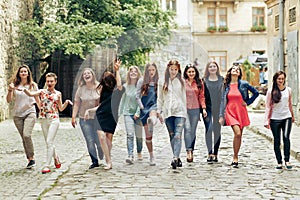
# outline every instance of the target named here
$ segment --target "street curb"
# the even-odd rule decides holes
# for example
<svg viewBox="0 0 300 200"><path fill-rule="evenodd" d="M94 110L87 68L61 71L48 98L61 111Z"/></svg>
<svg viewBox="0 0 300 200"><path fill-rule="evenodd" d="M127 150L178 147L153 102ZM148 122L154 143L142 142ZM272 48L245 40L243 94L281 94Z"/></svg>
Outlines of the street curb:
<svg viewBox="0 0 300 200"><path fill-rule="evenodd" d="M273 137L271 137L260 131L259 128L253 127L245 127L249 130L259 135L264 137L265 138L269 141L273 143ZM290 149L290 155L294 157L296 160L300 161L300 152L295 151L292 149ZM281 144L281 148L282 150L282 146Z"/></svg>

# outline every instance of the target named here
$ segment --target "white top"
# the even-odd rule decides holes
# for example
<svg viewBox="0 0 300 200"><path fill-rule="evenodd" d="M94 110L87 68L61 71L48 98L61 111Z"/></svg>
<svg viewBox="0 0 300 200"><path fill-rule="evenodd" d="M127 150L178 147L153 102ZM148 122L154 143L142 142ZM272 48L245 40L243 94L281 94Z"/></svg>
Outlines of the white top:
<svg viewBox="0 0 300 200"><path fill-rule="evenodd" d="M16 87L19 89L21 89L21 91L17 90L14 90L15 101L14 102L14 113L13 115L17 117L24 117L29 114L32 113L36 113L36 110L34 105L36 102L34 97L30 97L23 92L23 89L25 89L29 90L29 85L24 85L26 86L20 85ZM36 87L31 90L36 91L37 91L38 88Z"/></svg>
<svg viewBox="0 0 300 200"><path fill-rule="evenodd" d="M285 88L285 89L281 91L281 99L279 103L275 103L273 106L271 115L270 119L275 119L279 120L288 118L292 117L289 107L289 92L290 88L288 87Z"/></svg>
<svg viewBox="0 0 300 200"><path fill-rule="evenodd" d="M186 92L185 81L183 81L184 85L182 86L180 81L178 78L173 79L173 80L169 79L168 91L167 92L163 91L163 83L159 82L158 87L158 91L157 108L158 112L162 111L163 118L167 118L173 116L178 117L182 117L186 118L187 117L186 98Z"/></svg>

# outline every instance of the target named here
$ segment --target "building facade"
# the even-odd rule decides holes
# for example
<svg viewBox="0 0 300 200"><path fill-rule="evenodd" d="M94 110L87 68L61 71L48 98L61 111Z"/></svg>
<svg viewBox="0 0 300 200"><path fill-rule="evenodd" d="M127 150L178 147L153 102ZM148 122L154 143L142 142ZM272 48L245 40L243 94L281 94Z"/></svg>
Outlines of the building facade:
<svg viewBox="0 0 300 200"><path fill-rule="evenodd" d="M177 38L172 40L171 49L181 49L172 47L176 44L179 46L185 46L177 36L180 35L188 41L190 46L190 53L186 60L192 61L197 58L200 64L198 68L203 69L208 61L208 60L213 59L217 61L221 67L223 73L232 63L240 58L256 53L262 54L267 52L267 34L266 30L267 20L266 14L267 10L266 5L263 0L254 1L248 0L244 1L230 0L159 0L163 9L173 9L176 13L176 21L179 28L173 31L176 32ZM183 56L187 53L184 49Z"/></svg>
<svg viewBox="0 0 300 200"><path fill-rule="evenodd" d="M268 11L268 35L267 33L268 43L269 71L269 80L271 80L272 76L276 71L280 70L284 70L287 74L287 85L292 88L293 94L292 102L296 119L296 123L300 125L300 88L299 79L300 75L299 62L300 57L299 52L299 32L300 26L299 1L295 0L278 1L276 0L267 0L266 3ZM280 17L282 17L282 21L281 22ZM280 41L284 41L281 44ZM282 56L279 54L282 53ZM282 57L282 60L279 58Z"/></svg>

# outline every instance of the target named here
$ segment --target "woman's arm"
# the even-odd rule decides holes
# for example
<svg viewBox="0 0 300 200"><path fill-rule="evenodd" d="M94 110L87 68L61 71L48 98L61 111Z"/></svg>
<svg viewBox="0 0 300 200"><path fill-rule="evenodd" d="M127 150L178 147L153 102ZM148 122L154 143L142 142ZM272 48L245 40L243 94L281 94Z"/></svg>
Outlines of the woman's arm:
<svg viewBox="0 0 300 200"><path fill-rule="evenodd" d="M294 115L292 105L292 95L291 88L288 88L289 94L289 109L291 113L292 117L292 122L294 122Z"/></svg>
<svg viewBox="0 0 300 200"><path fill-rule="evenodd" d="M41 91L42 90L32 91L27 90L29 89L24 88L23 91L25 94L31 97L38 97L40 95ZM21 89L20 91L22 91Z"/></svg>
<svg viewBox="0 0 300 200"><path fill-rule="evenodd" d="M8 92L6 98L7 103L10 103L11 102L13 98L13 94L14 92L13 91L15 88L13 83L11 83L10 85L9 83Z"/></svg>
<svg viewBox="0 0 300 200"><path fill-rule="evenodd" d="M203 89L199 90L199 95L198 100L200 104L199 106L203 109L202 110L203 117L206 117L207 115L206 109L206 105L205 101L206 103L205 94L205 87L203 81L202 82L202 88Z"/></svg>
<svg viewBox="0 0 300 200"><path fill-rule="evenodd" d="M73 103L69 100L67 99L62 105L62 95L59 91L58 98L58 105L59 111L63 111L68 105L68 104L73 105Z"/></svg>
<svg viewBox="0 0 300 200"><path fill-rule="evenodd" d="M144 109L144 107L141 100L141 92L143 84L143 80L144 79L140 78L137 83L137 87L136 100L140 109Z"/></svg>
<svg viewBox="0 0 300 200"><path fill-rule="evenodd" d="M74 128L75 128L76 124L77 124L76 121L76 117L78 113L80 105L81 105L81 102L77 100L75 100L72 113L72 118L71 123Z"/></svg>
<svg viewBox="0 0 300 200"><path fill-rule="evenodd" d="M269 126L272 109L271 102L271 89L269 89L266 94L265 107L265 112L264 123L264 127L265 127L269 129L271 127Z"/></svg>
<svg viewBox="0 0 300 200"><path fill-rule="evenodd" d="M122 86L121 77L119 72L120 66L122 62L121 60L117 60L114 65L114 67L116 74L116 85L118 90L122 90Z"/></svg>
<svg viewBox="0 0 300 200"><path fill-rule="evenodd" d="M255 99L259 96L259 94L258 90L253 87L252 85L248 84L247 83L247 88L252 94L251 98L248 98L250 99L246 101L246 104L249 105L253 103Z"/></svg>

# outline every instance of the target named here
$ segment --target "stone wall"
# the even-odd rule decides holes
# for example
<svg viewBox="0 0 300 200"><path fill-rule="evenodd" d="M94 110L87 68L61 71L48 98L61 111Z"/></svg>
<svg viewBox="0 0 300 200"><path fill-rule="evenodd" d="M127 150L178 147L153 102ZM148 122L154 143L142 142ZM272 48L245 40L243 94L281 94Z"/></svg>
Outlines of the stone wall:
<svg viewBox="0 0 300 200"><path fill-rule="evenodd" d="M6 102L7 86L14 71L18 67L20 63L18 63L18 58L14 55L13 50L16 43L14 38L16 37L16 27L14 23L15 21L22 20L32 17L33 5L35 0L0 0L0 121L1 121L10 117L10 113L11 107Z"/></svg>

